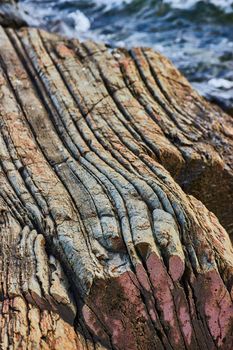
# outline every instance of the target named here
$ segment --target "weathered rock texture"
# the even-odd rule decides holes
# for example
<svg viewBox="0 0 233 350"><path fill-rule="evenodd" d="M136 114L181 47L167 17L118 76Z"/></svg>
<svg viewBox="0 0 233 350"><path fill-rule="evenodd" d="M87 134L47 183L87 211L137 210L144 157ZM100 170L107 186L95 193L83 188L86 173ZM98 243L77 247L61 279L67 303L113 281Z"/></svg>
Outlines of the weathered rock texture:
<svg viewBox="0 0 233 350"><path fill-rule="evenodd" d="M149 49L115 50L89 42L81 44L75 40L69 41L32 28L18 31L0 28L0 255L1 306L0 321L0 349L63 349L102 350L106 349L133 350L232 349L233 339L233 251L229 236L216 217L206 207L215 213L231 235L233 228L233 131L231 118L201 98L168 60Z"/></svg>

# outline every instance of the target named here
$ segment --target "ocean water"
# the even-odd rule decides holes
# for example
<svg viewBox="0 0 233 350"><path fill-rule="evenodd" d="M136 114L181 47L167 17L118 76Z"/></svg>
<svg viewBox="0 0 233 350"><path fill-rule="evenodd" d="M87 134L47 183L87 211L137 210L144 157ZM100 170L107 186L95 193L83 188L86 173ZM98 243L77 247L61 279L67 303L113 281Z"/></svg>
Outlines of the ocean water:
<svg viewBox="0 0 233 350"><path fill-rule="evenodd" d="M20 0L20 7L27 12L25 19L31 26L39 26L60 33L69 37L76 37L82 40L89 38L98 41L104 41L113 46L129 47L136 46L149 46L169 57L200 93L209 99L217 102L228 110L233 110L233 0L206 0L202 1L194 0L58 0Z"/></svg>

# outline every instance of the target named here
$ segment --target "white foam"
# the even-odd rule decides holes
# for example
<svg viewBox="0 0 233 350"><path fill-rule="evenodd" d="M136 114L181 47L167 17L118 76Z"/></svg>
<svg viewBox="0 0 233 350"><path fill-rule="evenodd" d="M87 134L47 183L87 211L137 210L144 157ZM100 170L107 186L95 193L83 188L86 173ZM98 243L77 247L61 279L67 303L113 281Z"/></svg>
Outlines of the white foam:
<svg viewBox="0 0 233 350"><path fill-rule="evenodd" d="M233 7L233 1L231 0L210 0L212 1L208 1L218 7L222 8L226 10L231 10L233 9L232 5Z"/></svg>
<svg viewBox="0 0 233 350"><path fill-rule="evenodd" d="M96 1L92 1L97 5L102 5L106 6L107 9L110 9L116 7L120 7L120 6L129 4L134 0L94 0Z"/></svg>
<svg viewBox="0 0 233 350"><path fill-rule="evenodd" d="M196 0L164 0L164 3L170 4L173 8L184 9L188 9L195 5L198 1Z"/></svg>
<svg viewBox="0 0 233 350"><path fill-rule="evenodd" d="M233 87L233 81L230 81L226 79L222 78L213 78L208 81L208 84L214 88L220 89L218 88L220 88L228 90L228 89L232 89Z"/></svg>
<svg viewBox="0 0 233 350"><path fill-rule="evenodd" d="M199 0L164 0L164 3L170 4L173 8L182 9L189 9L201 1ZM203 2L207 4L212 4L218 7L227 11L232 11L233 1L231 0L205 0L201 2Z"/></svg>
<svg viewBox="0 0 233 350"><path fill-rule="evenodd" d="M90 20L84 14L84 13L78 10L76 10L76 11L69 14L68 17L68 18L72 18L74 22L75 29L78 33L85 32L89 30L91 25L90 22Z"/></svg>

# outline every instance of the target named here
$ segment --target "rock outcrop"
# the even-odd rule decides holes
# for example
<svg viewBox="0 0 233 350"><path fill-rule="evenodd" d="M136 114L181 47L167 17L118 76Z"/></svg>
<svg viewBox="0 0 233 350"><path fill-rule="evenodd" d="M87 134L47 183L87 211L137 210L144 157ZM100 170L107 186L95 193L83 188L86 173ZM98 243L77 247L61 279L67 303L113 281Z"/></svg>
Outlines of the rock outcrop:
<svg viewBox="0 0 233 350"><path fill-rule="evenodd" d="M232 118L200 97L167 59L149 49L110 49L103 45L66 39L35 29L12 30L0 28L0 282L0 349L16 349L149 350L216 349L231 350L233 342L233 248L229 237L233 231L233 127Z"/></svg>

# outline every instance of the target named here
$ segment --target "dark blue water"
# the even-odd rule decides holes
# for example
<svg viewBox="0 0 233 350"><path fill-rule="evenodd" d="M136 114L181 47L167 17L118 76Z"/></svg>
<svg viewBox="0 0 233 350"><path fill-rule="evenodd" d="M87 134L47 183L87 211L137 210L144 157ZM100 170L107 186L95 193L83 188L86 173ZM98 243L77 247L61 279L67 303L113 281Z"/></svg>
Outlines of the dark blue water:
<svg viewBox="0 0 233 350"><path fill-rule="evenodd" d="M212 100L216 100L228 108L233 108L233 0L208 0L204 1L190 0L82 0L21 0L19 5L28 11L27 21L30 25L43 27L49 30L61 33L70 37L77 37L81 39L91 38L97 41L104 41L116 46L124 46L129 47L142 45L152 47L169 57L183 72L201 94Z"/></svg>

